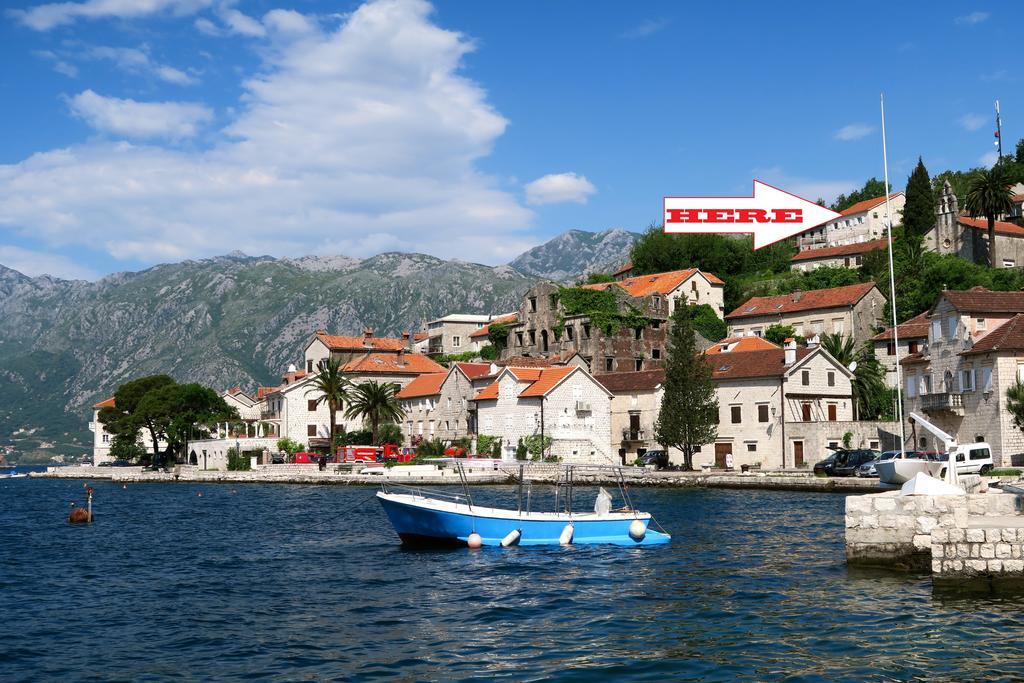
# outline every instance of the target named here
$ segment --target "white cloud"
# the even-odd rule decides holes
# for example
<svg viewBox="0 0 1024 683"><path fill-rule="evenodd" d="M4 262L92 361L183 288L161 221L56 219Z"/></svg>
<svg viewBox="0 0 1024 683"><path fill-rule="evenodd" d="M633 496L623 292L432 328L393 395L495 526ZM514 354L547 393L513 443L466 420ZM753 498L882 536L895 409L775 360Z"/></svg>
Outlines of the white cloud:
<svg viewBox="0 0 1024 683"><path fill-rule="evenodd" d="M666 19L652 20L654 19L648 19L638 24L623 32L620 37L633 40L644 38L659 32L669 25L670 21Z"/></svg>
<svg viewBox="0 0 1024 683"><path fill-rule="evenodd" d="M100 274L89 268L78 265L69 259L60 255L26 249L9 245L0 245L0 264L18 271L27 276L34 277L45 274L64 279L72 279L95 280L99 278Z"/></svg>
<svg viewBox="0 0 1024 683"><path fill-rule="evenodd" d="M506 260L509 248L534 241L528 230L534 214L475 166L504 132L508 122L490 106L481 87L458 72L473 42L430 22L431 6L420 0L383 0L358 7L341 25L326 31L309 21L310 31L265 52L266 62L242 84L243 96L235 118L200 149L101 140L36 154L16 164L0 165L0 226L56 246L90 245L114 256L151 262L224 253L240 247L249 253L302 256L325 244L351 245L352 257L373 254L378 245L399 244L405 249L492 263ZM120 119L124 106L145 105L93 95L95 123L111 133L140 125L151 112ZM282 26L279 15L267 25Z"/></svg>
<svg viewBox="0 0 1024 683"><path fill-rule="evenodd" d="M548 174L525 185L526 196L528 203L536 205L568 202L585 203L590 195L596 193L596 188L587 178L570 172L571 173Z"/></svg>
<svg viewBox="0 0 1024 683"><path fill-rule="evenodd" d="M846 141L850 141L860 139L867 136L876 130L875 126L859 123L852 123L841 128L835 133L834 137L839 140Z"/></svg>
<svg viewBox="0 0 1024 683"><path fill-rule="evenodd" d="M111 61L118 68L129 73L147 73L155 76L163 81L178 85L192 85L198 82L196 78L176 68L155 62L149 56L147 46L143 45L139 48L131 48L100 46L93 46L84 48L78 52L79 56L88 60L104 60Z"/></svg>
<svg viewBox="0 0 1024 683"><path fill-rule="evenodd" d="M978 114L968 113L959 118L959 122L962 127L969 131L976 131L983 127L988 120L987 117Z"/></svg>
<svg viewBox="0 0 1024 683"><path fill-rule="evenodd" d="M753 169L753 176L757 179L790 193L811 201L815 201L819 198L824 199L826 204L830 204L840 194L845 194L861 186L862 181L848 180L819 179L790 175L781 167L775 166L767 168Z"/></svg>
<svg viewBox="0 0 1024 683"><path fill-rule="evenodd" d="M233 8L222 8L219 14L220 18L231 32L250 37L260 37L265 36L266 32L262 24L258 21Z"/></svg>
<svg viewBox="0 0 1024 683"><path fill-rule="evenodd" d="M78 68L74 65L65 61L58 55L52 51L48 50L37 50L32 53L36 56L52 63L54 71L70 78L76 78L78 75Z"/></svg>
<svg viewBox="0 0 1024 683"><path fill-rule="evenodd" d="M71 24L80 19L93 19L112 18L133 19L160 13L167 13L178 16L192 14L212 4L212 0L85 0L81 2L62 2L39 5L25 10L12 10L8 12L27 26L38 31L47 31L59 26Z"/></svg>
<svg viewBox="0 0 1024 683"><path fill-rule="evenodd" d="M995 149L982 155L978 160L980 164L986 167L992 167L998 160L998 153Z"/></svg>
<svg viewBox="0 0 1024 683"><path fill-rule="evenodd" d="M195 136L202 124L212 120L212 112L205 106L194 103L164 102L146 102L102 96L91 90L86 90L68 99L72 112L98 131L133 138L162 138L177 140Z"/></svg>
<svg viewBox="0 0 1024 683"><path fill-rule="evenodd" d="M976 11L966 15L956 17L955 21L957 24L968 25L975 25L985 21L990 17L990 13L981 11Z"/></svg>

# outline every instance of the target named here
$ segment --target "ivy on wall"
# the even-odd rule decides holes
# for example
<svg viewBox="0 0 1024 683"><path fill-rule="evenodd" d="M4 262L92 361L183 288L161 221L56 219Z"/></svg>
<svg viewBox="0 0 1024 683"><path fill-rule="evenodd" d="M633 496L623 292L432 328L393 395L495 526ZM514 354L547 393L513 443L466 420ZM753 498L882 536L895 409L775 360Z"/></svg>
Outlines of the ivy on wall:
<svg viewBox="0 0 1024 683"><path fill-rule="evenodd" d="M649 319L633 305L627 304L624 311L620 310L619 301L612 289L598 290L575 287L562 287L557 295L565 315L585 315L589 317L592 324L609 335L613 335L624 329L633 329L646 327L649 323ZM560 314L553 330L557 338L561 338L565 325L564 317Z"/></svg>

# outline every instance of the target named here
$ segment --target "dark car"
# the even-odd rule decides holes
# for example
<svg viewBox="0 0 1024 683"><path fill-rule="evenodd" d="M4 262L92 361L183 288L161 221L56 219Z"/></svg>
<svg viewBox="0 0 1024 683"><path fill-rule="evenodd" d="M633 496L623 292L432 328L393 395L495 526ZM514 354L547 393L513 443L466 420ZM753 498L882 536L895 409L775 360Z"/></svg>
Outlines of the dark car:
<svg viewBox="0 0 1024 683"><path fill-rule="evenodd" d="M867 449L855 449L857 450L839 451L836 454L836 460L833 469L832 476L841 477L855 476L858 470L862 465L877 460L881 454L879 451Z"/></svg>
<svg viewBox="0 0 1024 683"><path fill-rule="evenodd" d="M656 469L663 469L669 467L669 459L667 451L663 450L652 450L646 452L638 457L638 465L643 466L654 465Z"/></svg>
<svg viewBox="0 0 1024 683"><path fill-rule="evenodd" d="M833 454L822 460L814 464L813 469L813 473L817 476L832 476L836 465L837 456L838 454L834 452Z"/></svg>

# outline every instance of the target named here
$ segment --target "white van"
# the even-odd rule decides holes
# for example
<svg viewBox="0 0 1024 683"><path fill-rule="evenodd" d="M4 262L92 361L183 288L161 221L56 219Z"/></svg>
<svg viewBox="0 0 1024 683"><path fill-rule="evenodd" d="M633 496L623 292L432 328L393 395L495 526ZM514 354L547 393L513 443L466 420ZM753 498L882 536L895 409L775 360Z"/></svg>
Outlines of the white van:
<svg viewBox="0 0 1024 683"><path fill-rule="evenodd" d="M953 452L957 465L957 474L985 474L994 468L990 444L984 442L971 443L958 445ZM941 479L945 474L945 467L944 466L937 475ZM943 454L936 457L947 462L947 457Z"/></svg>

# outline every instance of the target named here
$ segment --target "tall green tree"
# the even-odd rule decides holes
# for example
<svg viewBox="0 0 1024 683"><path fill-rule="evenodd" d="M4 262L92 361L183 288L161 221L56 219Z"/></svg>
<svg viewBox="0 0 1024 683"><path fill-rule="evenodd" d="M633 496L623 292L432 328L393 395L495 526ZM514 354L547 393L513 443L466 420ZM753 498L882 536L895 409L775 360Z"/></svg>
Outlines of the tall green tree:
<svg viewBox="0 0 1024 683"><path fill-rule="evenodd" d="M991 168L977 171L970 181L965 200L965 208L974 217L984 216L987 220L989 265L993 268L998 267L995 228L996 217L1009 212L1012 208L1012 192L1010 188L1010 179L1002 165L998 163Z"/></svg>
<svg viewBox="0 0 1024 683"><path fill-rule="evenodd" d="M348 418L360 418L369 423L374 445L378 445L381 424L388 422L396 423L401 421L404 416L404 412L396 396L398 390L394 384L388 383L381 383L371 380L358 385L348 400L348 408L345 413Z"/></svg>
<svg viewBox="0 0 1024 683"><path fill-rule="evenodd" d="M858 347L852 337L846 337L837 333L823 335L820 342L822 347L844 367L849 368L856 362L853 372L854 376L851 383L854 404L857 408L856 419L876 419L886 409L889 396L885 382L885 369L877 359L869 341Z"/></svg>
<svg viewBox="0 0 1024 683"><path fill-rule="evenodd" d="M159 458L159 442L165 439L166 423L161 412L153 412L151 407L144 405L140 408L140 404L149 393L169 385L174 385L175 381L169 375L154 375L135 379L123 384L115 391L114 406L104 408L99 411L98 418L108 433L115 434L137 435L140 430L146 430L150 436L155 460Z"/></svg>
<svg viewBox="0 0 1024 683"><path fill-rule="evenodd" d="M830 208L835 211L841 211L861 201L878 197L884 197L886 192L885 184L883 180L872 177L866 181L863 187L854 191L847 195L839 195L833 203Z"/></svg>
<svg viewBox="0 0 1024 683"><path fill-rule="evenodd" d="M315 405L326 405L329 412L329 450L333 452L336 434L336 416L338 411L342 410L345 403L349 398L354 386L352 382L342 374L342 363L336 358L330 357L326 362L320 372L310 383L310 387L305 395L316 394Z"/></svg>
<svg viewBox="0 0 1024 683"><path fill-rule="evenodd" d="M1007 410L1012 417L1015 426L1024 432L1024 385L1019 381L1007 389L1006 395L1007 399Z"/></svg>
<svg viewBox="0 0 1024 683"><path fill-rule="evenodd" d="M693 469L693 454L699 446L714 442L717 436L718 404L712 379L711 367L704 355L699 353L696 347L694 331L686 309L678 308L672 315L665 368L665 385L658 418L655 427L657 441L665 448L674 447L683 452L685 470Z"/></svg>
<svg viewBox="0 0 1024 683"><path fill-rule="evenodd" d="M936 200L928 172L920 156L918 163L909 177L906 187L904 208L902 214L903 239L919 241L923 239L927 232L933 228L936 220L935 213Z"/></svg>

